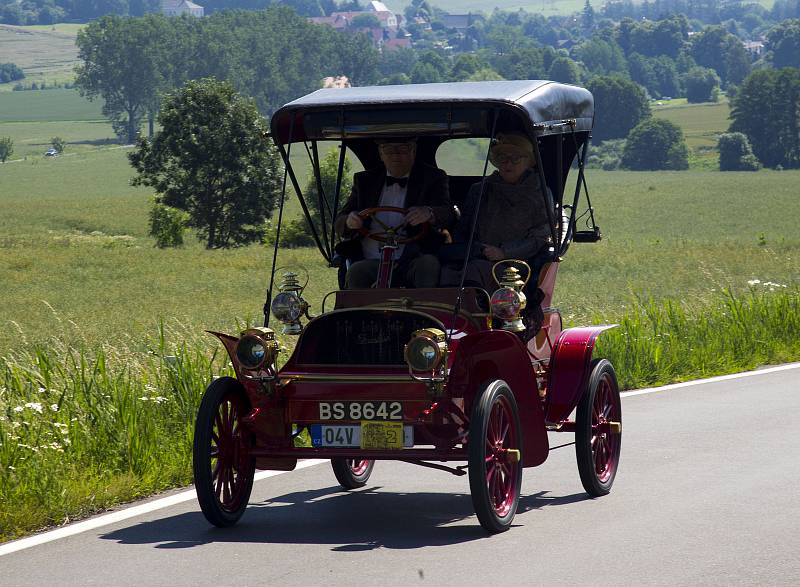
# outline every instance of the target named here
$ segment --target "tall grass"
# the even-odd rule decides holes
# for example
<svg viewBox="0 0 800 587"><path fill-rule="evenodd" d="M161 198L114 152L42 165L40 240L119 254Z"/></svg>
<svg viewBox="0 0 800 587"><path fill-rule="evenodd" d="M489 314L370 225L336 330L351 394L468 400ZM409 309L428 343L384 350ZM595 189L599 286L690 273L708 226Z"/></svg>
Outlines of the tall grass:
<svg viewBox="0 0 800 587"><path fill-rule="evenodd" d="M620 327L603 334L598 343L597 353L610 359L617 370L622 388L630 389L752 369L759 366L796 360L800 359L800 288L769 292L753 289L747 294L735 295L729 291L722 292L706 306L696 307L674 300L656 301L651 299L637 301L619 321ZM604 321L602 317L596 317L595 322Z"/></svg>
<svg viewBox="0 0 800 587"><path fill-rule="evenodd" d="M120 502L190 482L193 423L202 392L215 375L227 372L227 356L220 355L212 341L204 341L174 327L169 334L163 326L158 337L142 352L107 344L94 348L77 346L57 336L0 358L0 541L47 525L58 524Z"/></svg>
<svg viewBox="0 0 800 587"><path fill-rule="evenodd" d="M191 452L194 418L203 390L215 375L231 373L228 359L212 339L203 339L179 327L161 328L157 337L140 350L106 344L94 348L57 335L48 342L31 344L0 358L0 542L47 525L59 524L117 503L191 482ZM800 359L800 289L778 287L777 291L753 290L744 295L721 293L708 306L692 307L673 301L658 302L651 300L637 302L618 320L621 327L602 335L596 354L613 360L623 389L749 369L764 364Z"/></svg>

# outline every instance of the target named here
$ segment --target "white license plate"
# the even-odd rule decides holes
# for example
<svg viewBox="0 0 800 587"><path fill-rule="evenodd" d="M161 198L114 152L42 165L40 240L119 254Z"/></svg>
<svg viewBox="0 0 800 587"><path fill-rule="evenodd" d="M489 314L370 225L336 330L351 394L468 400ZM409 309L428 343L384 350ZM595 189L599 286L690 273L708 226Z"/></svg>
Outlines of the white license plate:
<svg viewBox="0 0 800 587"><path fill-rule="evenodd" d="M321 447L362 448L362 442L361 425L332 425L314 424L309 427L312 444L314 448ZM403 447L411 447L414 445L413 438L413 426L409 425L403 425ZM375 426L374 421L369 424Z"/></svg>

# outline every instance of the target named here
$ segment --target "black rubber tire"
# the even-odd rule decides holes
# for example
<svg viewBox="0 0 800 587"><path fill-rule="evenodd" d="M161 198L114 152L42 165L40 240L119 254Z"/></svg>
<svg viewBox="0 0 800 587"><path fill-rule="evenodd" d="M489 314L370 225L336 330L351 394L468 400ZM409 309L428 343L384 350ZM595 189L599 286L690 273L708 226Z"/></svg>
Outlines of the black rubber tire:
<svg viewBox="0 0 800 587"><path fill-rule="evenodd" d="M365 470L358 474L353 471L352 464L356 459L334 458L330 460L332 468L337 480L345 490L357 489L365 486L373 470L375 462L374 460L369 460Z"/></svg>
<svg viewBox="0 0 800 587"><path fill-rule="evenodd" d="M592 429L593 409L597 395L606 384L610 411L606 420L622 423L621 403L616 375L611 363L605 359L597 359L592 362L591 371L587 386L577 407L575 441L576 457L580 479L585 490L591 497L599 497L610 493L618 468L622 434L621 429L618 434L599 435L595 440L599 450L603 450L609 456L600 458L605 464L601 473L597 471L597 457L592 446L593 433Z"/></svg>
<svg viewBox="0 0 800 587"><path fill-rule="evenodd" d="M247 507L255 475L255 458L247 456L245 451L254 441L250 435L245 436L239 420L249 412L249 401L240 383L233 378L224 377L216 380L208 387L201 401L196 420L193 450L193 464L194 482L200 507L207 520L217 527L232 527L240 518ZM220 427L223 416L230 425L230 434L225 434ZM230 483L224 483L218 478L224 472L228 476ZM225 499L225 484L230 492L230 499ZM217 455L214 469L212 465L214 451ZM219 440L214 440L212 433L214 429ZM219 445L228 443L222 451Z"/></svg>
<svg viewBox="0 0 800 587"><path fill-rule="evenodd" d="M514 395L506 383L500 379L486 383L478 394L472 410L468 440L468 463L469 481L473 505L480 524L491 534L501 533L510 527L518 507L522 477L522 433L517 405ZM506 448L512 448L520 451L520 457L517 463L505 463L507 470L506 478L513 476L507 484L513 495L509 503L501 509L508 510L499 513L490 494L487 470L487 448L490 419L493 409L499 403L498 408L504 410L510 419L511 437ZM497 471L492 475L501 475Z"/></svg>

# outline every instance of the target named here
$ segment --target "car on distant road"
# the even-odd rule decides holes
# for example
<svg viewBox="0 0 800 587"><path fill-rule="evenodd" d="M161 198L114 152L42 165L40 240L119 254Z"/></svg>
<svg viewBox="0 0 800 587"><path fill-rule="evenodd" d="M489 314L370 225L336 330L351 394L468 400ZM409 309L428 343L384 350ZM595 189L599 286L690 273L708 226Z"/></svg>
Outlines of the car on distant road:
<svg viewBox="0 0 800 587"><path fill-rule="evenodd" d="M50 157L55 157L59 155L59 154L58 150L54 148L50 148L45 152L45 156Z"/></svg>

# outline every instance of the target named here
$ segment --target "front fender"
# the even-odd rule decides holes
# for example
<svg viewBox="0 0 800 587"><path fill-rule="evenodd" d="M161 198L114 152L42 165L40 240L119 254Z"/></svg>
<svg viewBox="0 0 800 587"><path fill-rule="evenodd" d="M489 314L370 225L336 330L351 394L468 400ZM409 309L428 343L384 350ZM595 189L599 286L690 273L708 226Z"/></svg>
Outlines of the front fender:
<svg viewBox="0 0 800 587"><path fill-rule="evenodd" d="M553 348L550 366L547 399L545 409L545 418L548 423L557 423L567 418L578 403L585 388L588 377L593 351L597 337L606 330L617 327L617 324L570 328L562 332Z"/></svg>
<svg viewBox="0 0 800 587"><path fill-rule="evenodd" d="M455 395L464 395L467 414L471 414L477 391L489 380L499 379L505 381L514 394L518 406L523 440L523 467L536 466L544 462L548 456L549 448L542 407L537 388L535 373L527 350L515 335L501 330L493 330L469 335L461 340L457 350L448 386Z"/></svg>

